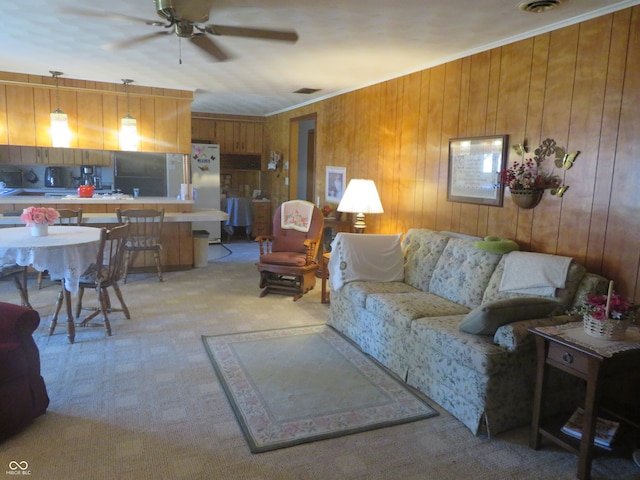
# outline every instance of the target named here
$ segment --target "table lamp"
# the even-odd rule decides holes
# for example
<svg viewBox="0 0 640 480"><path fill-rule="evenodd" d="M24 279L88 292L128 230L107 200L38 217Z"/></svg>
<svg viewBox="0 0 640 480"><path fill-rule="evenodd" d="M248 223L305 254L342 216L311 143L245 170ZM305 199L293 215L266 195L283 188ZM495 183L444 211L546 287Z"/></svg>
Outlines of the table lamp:
<svg viewBox="0 0 640 480"><path fill-rule="evenodd" d="M337 208L338 212L356 213L356 220L354 224L355 233L363 233L366 227L365 220L365 214L374 213L384 213L383 208L374 181L367 179L351 179Z"/></svg>

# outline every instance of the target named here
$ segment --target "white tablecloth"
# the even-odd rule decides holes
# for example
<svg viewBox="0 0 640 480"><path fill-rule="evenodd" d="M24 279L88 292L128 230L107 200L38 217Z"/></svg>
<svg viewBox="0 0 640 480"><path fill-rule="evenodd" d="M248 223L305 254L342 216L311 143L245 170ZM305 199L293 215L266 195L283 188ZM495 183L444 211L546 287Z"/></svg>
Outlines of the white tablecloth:
<svg viewBox="0 0 640 480"><path fill-rule="evenodd" d="M27 227L0 228L0 263L16 263L23 266L31 265L35 269L39 271L47 270L52 278L59 279L64 279L65 288L73 294L77 293L80 276L96 260L99 247L100 229L93 227L63 226L50 226L48 236L40 237L31 236L31 229Z"/></svg>

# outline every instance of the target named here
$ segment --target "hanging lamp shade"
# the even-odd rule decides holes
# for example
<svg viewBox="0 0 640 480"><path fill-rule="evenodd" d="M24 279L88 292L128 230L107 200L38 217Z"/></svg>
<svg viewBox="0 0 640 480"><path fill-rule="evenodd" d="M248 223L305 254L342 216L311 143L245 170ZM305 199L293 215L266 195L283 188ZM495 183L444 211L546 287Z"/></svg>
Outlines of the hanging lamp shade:
<svg viewBox="0 0 640 480"><path fill-rule="evenodd" d="M58 108L50 114L50 130L52 145L54 147L68 148L70 145L70 137L71 137L68 124L68 115Z"/></svg>
<svg viewBox="0 0 640 480"><path fill-rule="evenodd" d="M138 151L138 142L137 123L136 119L129 114L121 119L120 136L120 146L122 150L134 151Z"/></svg>
<svg viewBox="0 0 640 480"><path fill-rule="evenodd" d="M130 106L128 86L134 81L130 79L122 79L124 84L127 98L127 113L121 120L121 124L119 136L120 143L120 147L122 150L133 151L137 151L139 139L137 129L137 121L130 113Z"/></svg>
<svg viewBox="0 0 640 480"><path fill-rule="evenodd" d="M50 114L50 131L52 146L55 147L67 148L70 146L71 136L68 123L68 115L62 111L59 106L59 92L58 77L63 73L56 71L50 71L56 82L56 110Z"/></svg>

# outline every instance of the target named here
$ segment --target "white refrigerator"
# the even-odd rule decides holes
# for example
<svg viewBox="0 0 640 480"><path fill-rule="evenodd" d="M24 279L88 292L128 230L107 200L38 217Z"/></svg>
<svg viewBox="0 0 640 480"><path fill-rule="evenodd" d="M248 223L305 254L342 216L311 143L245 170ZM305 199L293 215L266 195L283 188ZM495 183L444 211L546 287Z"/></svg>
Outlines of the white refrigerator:
<svg viewBox="0 0 640 480"><path fill-rule="evenodd" d="M190 179L193 186L194 196L194 208L209 208L220 209L220 150L218 144L192 144L192 149L189 160ZM168 196L179 197L181 184L184 183L183 176L183 155L177 154L168 154L167 159ZM219 243L221 238L221 222L193 222L193 230L205 230L209 232L209 243Z"/></svg>

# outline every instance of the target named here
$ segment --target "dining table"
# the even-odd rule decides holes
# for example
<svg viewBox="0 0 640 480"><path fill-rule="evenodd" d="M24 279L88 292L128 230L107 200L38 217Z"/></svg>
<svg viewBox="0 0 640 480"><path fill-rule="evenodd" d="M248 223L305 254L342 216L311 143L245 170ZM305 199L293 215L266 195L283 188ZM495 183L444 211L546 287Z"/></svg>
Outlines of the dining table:
<svg viewBox="0 0 640 480"><path fill-rule="evenodd" d="M236 227L244 227L246 237L249 238L251 234L253 218L252 203L252 197L228 197L221 200L221 209L227 213L228 217L223 226L229 237L233 236Z"/></svg>
<svg viewBox="0 0 640 480"><path fill-rule="evenodd" d="M101 229L96 227L74 226L48 226L48 236L32 236L30 227L22 227L0 228L0 263L15 263L22 266L30 266L38 271L48 271L51 278L62 280L64 298L67 314L67 332L70 343L74 343L75 337L75 326L70 295L78 293L81 275L96 261L100 244Z"/></svg>

